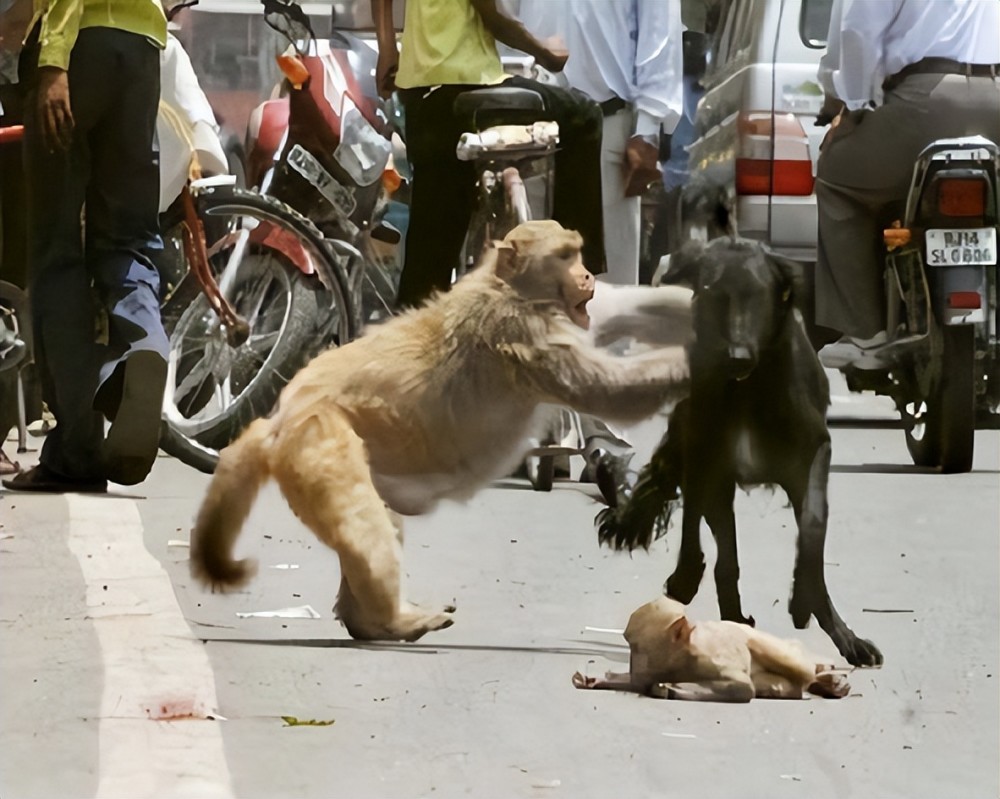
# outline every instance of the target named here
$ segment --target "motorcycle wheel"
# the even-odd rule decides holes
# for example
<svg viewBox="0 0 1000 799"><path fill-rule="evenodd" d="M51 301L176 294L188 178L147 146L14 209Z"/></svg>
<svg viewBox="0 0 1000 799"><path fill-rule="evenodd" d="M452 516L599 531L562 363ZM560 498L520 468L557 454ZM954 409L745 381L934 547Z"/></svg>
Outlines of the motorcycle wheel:
<svg viewBox="0 0 1000 799"><path fill-rule="evenodd" d="M929 396L906 406L903 413L907 446L915 465L934 468L939 467L943 473L963 473L971 470L973 457L975 422L974 356L975 352L975 331L972 325L943 326L940 374L933 382Z"/></svg>
<svg viewBox="0 0 1000 799"><path fill-rule="evenodd" d="M290 235L317 263L327 259L326 267L333 269L319 233L304 236L303 229L309 222L269 198L245 192L199 197L199 212L205 221L207 247L212 270L218 275L237 247L241 232L256 229L261 222L270 223L279 234L246 246L226 297L249 326L249 335L243 342L231 342L223 325L200 291L178 316L169 331L171 349L160 442L163 450L203 472L214 471L220 449L232 441L250 421L270 413L282 388L309 359L324 347L348 342L353 336L353 315L339 275L319 281L301 273L279 247L267 244L268 240L287 243Z"/></svg>

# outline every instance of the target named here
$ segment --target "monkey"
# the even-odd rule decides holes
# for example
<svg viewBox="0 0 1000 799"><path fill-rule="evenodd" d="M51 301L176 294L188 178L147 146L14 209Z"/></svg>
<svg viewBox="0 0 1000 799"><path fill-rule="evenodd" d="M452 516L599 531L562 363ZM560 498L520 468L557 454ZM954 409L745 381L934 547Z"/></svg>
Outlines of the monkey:
<svg viewBox="0 0 1000 799"><path fill-rule="evenodd" d="M645 418L685 393L689 371L684 346L663 347L634 356L616 357L587 343L588 303L594 294L594 278L582 262L580 235L548 220L524 223L485 250L478 267L424 305L374 327L354 341L318 355L285 385L273 416L255 421L223 452L195 520L191 541L191 571L202 584L225 589L243 584L253 576L255 563L233 558L232 550L263 481L273 477L295 515L323 542L338 553L342 574L334 613L355 639L412 641L452 624L454 607L432 612L401 599L402 516L428 513L442 499L465 500L490 481L509 474L527 452L538 423L544 422L543 403L559 404L603 418L626 422Z"/></svg>
<svg viewBox="0 0 1000 799"><path fill-rule="evenodd" d="M843 698L851 690L842 671L808 658L799 642L779 638L743 624L726 621L691 623L686 617L684 604L661 595L632 613L624 634L630 648L630 673L608 672L603 679L587 677L576 671L572 679L574 686L583 689L624 690L655 697L692 701L747 702L756 697L767 698L802 699L804 691L825 698Z"/></svg>

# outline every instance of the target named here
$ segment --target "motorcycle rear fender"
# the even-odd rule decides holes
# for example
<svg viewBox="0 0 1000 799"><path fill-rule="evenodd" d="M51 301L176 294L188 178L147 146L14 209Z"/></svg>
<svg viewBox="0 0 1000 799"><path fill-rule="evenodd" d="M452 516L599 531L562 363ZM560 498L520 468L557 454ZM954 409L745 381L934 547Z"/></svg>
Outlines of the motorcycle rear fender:
<svg viewBox="0 0 1000 799"><path fill-rule="evenodd" d="M957 266L930 269L931 290L936 306L937 318L945 325L968 324L981 324L987 322L988 296L986 270L997 268L990 266ZM975 292L979 297L979 308L961 308L951 307L949 297L956 292Z"/></svg>

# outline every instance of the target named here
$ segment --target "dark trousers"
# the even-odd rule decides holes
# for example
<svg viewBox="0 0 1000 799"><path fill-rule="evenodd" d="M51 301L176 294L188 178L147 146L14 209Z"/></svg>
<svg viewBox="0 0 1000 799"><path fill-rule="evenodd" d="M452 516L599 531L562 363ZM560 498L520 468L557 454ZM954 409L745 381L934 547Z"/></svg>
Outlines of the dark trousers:
<svg viewBox="0 0 1000 799"><path fill-rule="evenodd" d="M159 279L147 253L161 247L158 229L159 178L155 126L159 96L159 52L145 37L110 28L83 28L72 51L69 72L70 100L76 126L69 152L50 152L42 139L37 113L37 45L28 44L21 58L21 82L27 87L24 154L27 182L29 286L37 362L40 366L43 395L58 424L47 438L41 454L41 462L56 473L75 478L103 478L100 454L104 421L93 405L99 387L132 352L151 349L166 358L169 346L160 320L158 299Z"/></svg>
<svg viewBox="0 0 1000 799"><path fill-rule="evenodd" d="M452 112L456 95L482 86L444 85L429 93L421 87L400 92L405 106L407 156L413 172L410 218L397 304L407 307L420 304L434 291L449 289L452 272L459 264L463 243L475 202L477 177L474 163L459 161L455 150L462 133L468 130L468 121ZM567 228L579 231L583 238L583 259L593 273L605 272L605 263L601 192L601 140L603 120L600 107L580 93L513 76L503 85L534 89L544 97L547 111L540 118L557 122L560 128L560 145L555 158L553 217Z"/></svg>

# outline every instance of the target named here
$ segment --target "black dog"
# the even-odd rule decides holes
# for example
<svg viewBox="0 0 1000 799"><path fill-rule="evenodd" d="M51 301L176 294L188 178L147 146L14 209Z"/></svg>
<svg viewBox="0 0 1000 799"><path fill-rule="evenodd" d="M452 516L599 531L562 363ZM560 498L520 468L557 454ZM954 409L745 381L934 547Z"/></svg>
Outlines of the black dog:
<svg viewBox="0 0 1000 799"><path fill-rule="evenodd" d="M824 582L824 547L828 515L827 488L832 446L825 416L829 401L829 383L807 336L802 317L795 303L801 282L798 264L771 254L756 243L726 237L705 245L690 243L673 256L665 282L688 284L694 291L695 342L690 346L691 393L670 415L668 431L632 489L619 485L616 502L598 516L599 539L617 549L648 548L654 537L662 534L677 499L683 498L682 540L677 567L665 585L667 595L687 604L697 592L705 567L699 536L700 520L705 517L719 546L715 574L721 619L752 624L754 619L743 617L738 586L739 572L733 504L736 485L778 484L786 491L798 520L798 547L789 609L797 629L805 627L813 615L851 665L881 665L883 656L871 642L857 638L835 610Z"/></svg>

